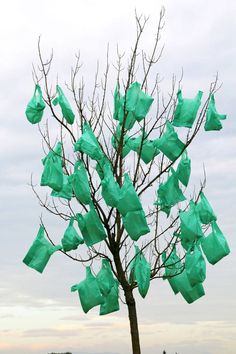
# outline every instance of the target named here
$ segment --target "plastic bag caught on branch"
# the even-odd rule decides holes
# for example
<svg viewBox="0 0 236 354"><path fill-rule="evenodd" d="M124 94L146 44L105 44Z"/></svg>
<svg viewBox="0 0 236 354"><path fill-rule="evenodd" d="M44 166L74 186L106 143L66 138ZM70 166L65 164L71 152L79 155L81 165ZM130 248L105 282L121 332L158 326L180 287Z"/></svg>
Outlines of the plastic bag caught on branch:
<svg viewBox="0 0 236 354"><path fill-rule="evenodd" d="M191 200L189 204L189 208L190 207L188 211L180 211L180 223L181 237L185 240L192 242L199 239L199 238L203 237L203 232L201 226L199 215L197 211L197 208L194 202Z"/></svg>
<svg viewBox="0 0 236 354"><path fill-rule="evenodd" d="M161 183L157 191L158 199L154 204L156 205L160 205L162 211L166 211L165 207L167 207L167 211L169 212L170 208L182 201L186 200L186 199L181 190L179 187L179 183L177 175L175 171L171 168L171 175L170 175L165 183ZM168 216L170 214L169 213L167 213Z"/></svg>
<svg viewBox="0 0 236 354"><path fill-rule="evenodd" d="M78 234L76 230L73 225L74 221L74 217L71 217L69 224L65 232L61 241L63 248L64 251L66 252L77 249L79 245L83 244L84 242L84 241Z"/></svg>
<svg viewBox="0 0 236 354"><path fill-rule="evenodd" d="M23 260L24 263L28 266L34 269L40 273L42 273L46 266L52 254L57 251L61 249L63 247L60 245L54 246L45 238L44 233L44 227L41 225L38 231L38 233L34 241L26 255Z"/></svg>
<svg viewBox="0 0 236 354"><path fill-rule="evenodd" d="M150 96L146 94L142 91L140 87L140 83L136 82L132 83L127 91L126 98L126 110L129 112L133 112L137 121L141 121L144 117L145 118L154 100L153 97Z"/></svg>
<svg viewBox="0 0 236 354"><path fill-rule="evenodd" d="M199 246L195 245L193 247L188 250L186 256L185 260L185 264L186 274L191 285L191 286L195 286L196 284L201 283L205 280L206 276L206 263Z"/></svg>
<svg viewBox="0 0 236 354"><path fill-rule="evenodd" d="M176 280L177 276L182 272L183 268L183 266L180 259L176 253L176 249L174 246L170 254L167 258L166 252L165 250L162 254L162 259L164 266L165 271L163 279L167 279L174 293L177 294L179 291Z"/></svg>
<svg viewBox="0 0 236 354"><path fill-rule="evenodd" d="M104 240L107 236L105 230L101 221L95 209L93 204L90 204L90 211L88 212L84 215L80 214L76 214L76 219L86 245L91 246L95 244Z"/></svg>
<svg viewBox="0 0 236 354"><path fill-rule="evenodd" d="M139 210L137 211L133 211L127 212L125 216L123 217L122 218L124 227L128 234L132 239L132 240L137 241L141 236L146 234L150 232L149 226L148 226L144 211L143 210Z"/></svg>
<svg viewBox="0 0 236 354"><path fill-rule="evenodd" d="M200 200L197 204L196 208L199 215L200 219L203 224L208 224L213 221L216 221L217 219L211 206L204 194L202 191L200 194Z"/></svg>
<svg viewBox="0 0 236 354"><path fill-rule="evenodd" d="M202 283L199 283L193 286L191 284L189 281L186 271L185 269L181 274L177 275L175 278L176 285L179 291L183 297L189 304L197 300L201 297L205 295L205 292Z"/></svg>
<svg viewBox="0 0 236 354"><path fill-rule="evenodd" d="M72 175L72 187L76 197L80 202L81 203L87 205L91 203L91 197L89 183L87 173L85 166L83 162L79 160L78 162L77 160L74 166L74 172Z"/></svg>
<svg viewBox="0 0 236 354"><path fill-rule="evenodd" d="M104 303L104 299L100 291L98 283L96 278L92 273L90 267L86 267L86 277L83 281L78 284L72 286L71 289L72 292L78 291L79 296L82 308L85 313L86 313L91 309L96 306L100 305Z"/></svg>
<svg viewBox="0 0 236 354"><path fill-rule="evenodd" d="M120 189L119 184L115 181L112 170L110 164L105 162L102 167L102 170L104 178L101 181L102 190L101 194L107 205L112 207L116 207L120 199Z"/></svg>
<svg viewBox="0 0 236 354"><path fill-rule="evenodd" d="M230 253L230 249L226 239L222 232L215 221L212 221L211 225L212 229L212 233L207 236L201 239L201 246L204 253L209 263L213 264L214 265L215 264Z"/></svg>
<svg viewBox="0 0 236 354"><path fill-rule="evenodd" d="M119 149L121 135L122 131L120 125L118 125L114 134L111 140L113 148L117 150ZM122 157L124 157L128 155L131 150L131 148L129 144L129 138L126 133L123 138L123 146L121 150L122 152Z"/></svg>
<svg viewBox="0 0 236 354"><path fill-rule="evenodd" d="M191 128L196 118L198 110L201 104L201 100L203 93L202 91L199 91L194 99L183 99L182 96L182 92L180 89L177 94L178 102L174 115L173 125L179 127L184 127Z"/></svg>
<svg viewBox="0 0 236 354"><path fill-rule="evenodd" d="M120 189L120 198L117 207L118 210L124 217L128 212L142 210L142 206L140 200L138 196L131 180L128 174L126 172L124 175L124 182L121 188Z"/></svg>
<svg viewBox="0 0 236 354"><path fill-rule="evenodd" d="M138 247L138 246L135 245L135 257L132 261L130 265L130 281L135 280L133 281L137 281L138 289L140 294L144 299L149 289L151 273L151 267L149 263L146 259L143 254Z"/></svg>
<svg viewBox="0 0 236 354"><path fill-rule="evenodd" d="M222 114L219 114L216 110L215 104L215 100L214 95L211 95L207 111L206 116L206 121L204 127L205 131L217 130L221 130L222 128L221 120L225 120L226 119L226 115Z"/></svg>
<svg viewBox="0 0 236 354"><path fill-rule="evenodd" d="M115 279L114 279L110 263L108 259L102 259L102 266L96 277L102 295L107 296L110 292L115 283Z"/></svg>
<svg viewBox="0 0 236 354"><path fill-rule="evenodd" d="M178 165L176 172L176 174L178 178L183 185L187 187L189 180L191 172L191 161L188 156L187 153L186 149L181 156L181 159Z"/></svg>
<svg viewBox="0 0 236 354"><path fill-rule="evenodd" d="M69 102L66 97L63 91L59 85L56 86L57 93L57 97L52 101L53 105L55 105L59 104L62 112L63 117L64 117L68 124L73 124L75 116L73 112Z"/></svg>
<svg viewBox="0 0 236 354"><path fill-rule="evenodd" d="M42 92L41 88L37 83L35 86L34 94L32 98L28 104L25 112L27 118L30 123L35 124L40 122L42 118L44 110L46 106L42 96Z"/></svg>
<svg viewBox="0 0 236 354"><path fill-rule="evenodd" d="M74 151L79 151L84 153L88 155L91 159L98 160L98 161L103 158L104 154L102 151L100 146L90 126L87 122L84 122L83 127L83 132L81 136L74 145Z"/></svg>
<svg viewBox="0 0 236 354"><path fill-rule="evenodd" d="M72 183L72 178L71 174L70 176L64 174L63 177L63 182L62 189L59 191L54 190L51 192L51 196L56 197L58 197L66 199L70 201L73 196Z"/></svg>
<svg viewBox="0 0 236 354"><path fill-rule="evenodd" d="M184 149L185 145L179 138L172 125L168 120L166 123L166 129L165 131L160 138L155 140L156 147L165 155L171 160L174 161L179 157Z"/></svg>
<svg viewBox="0 0 236 354"><path fill-rule="evenodd" d="M119 289L118 284L119 284L117 279L114 279L114 284L111 289L109 293L105 296L103 297L104 301L104 302L100 307L100 315L105 315L119 310Z"/></svg>
<svg viewBox="0 0 236 354"><path fill-rule="evenodd" d="M143 138L143 135L142 135L137 138L130 138L129 143L130 146L132 150L137 152L140 156L141 154L141 159L147 164L153 160L155 156L157 156L160 152L157 147L155 141L146 139L145 137L146 133ZM142 147L141 149L141 145L142 143Z"/></svg>
<svg viewBox="0 0 236 354"><path fill-rule="evenodd" d="M63 175L62 160L60 155L61 153L61 143L58 143L56 147L55 152L52 149L49 153L42 161L44 165L44 169L41 178L40 186L48 186L54 190L59 192L62 189L63 185Z"/></svg>

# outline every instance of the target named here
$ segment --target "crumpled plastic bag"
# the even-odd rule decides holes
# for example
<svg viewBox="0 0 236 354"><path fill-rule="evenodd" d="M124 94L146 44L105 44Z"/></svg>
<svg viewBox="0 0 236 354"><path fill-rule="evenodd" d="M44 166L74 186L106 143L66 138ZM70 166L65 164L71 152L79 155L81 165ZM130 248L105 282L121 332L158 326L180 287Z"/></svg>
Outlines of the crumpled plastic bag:
<svg viewBox="0 0 236 354"><path fill-rule="evenodd" d="M140 83L136 82L132 83L127 91L126 98L126 110L129 112L133 112L137 121L141 121L144 117L145 118L154 100L153 97L150 96L143 92L140 87Z"/></svg>
<svg viewBox="0 0 236 354"><path fill-rule="evenodd" d="M86 313L91 309L96 306L100 305L104 303L104 299L100 291L98 283L96 278L92 273L90 267L86 267L86 278L81 282L72 286L71 289L72 292L78 291L79 296L82 308L85 313Z"/></svg>
<svg viewBox="0 0 236 354"><path fill-rule="evenodd" d="M40 122L42 118L44 110L46 106L42 96L42 92L41 88L37 83L35 86L34 94L27 106L26 109L25 113L27 118L30 123L35 124Z"/></svg>
<svg viewBox="0 0 236 354"><path fill-rule="evenodd" d="M181 294L188 304L192 303L200 298L205 295L205 292L202 283L199 283L193 286L191 285L187 276L186 270L183 271L183 272L175 277L175 282L178 289Z"/></svg>
<svg viewBox="0 0 236 354"><path fill-rule="evenodd" d="M176 253L176 247L173 247L171 254L167 257L166 251L165 250L162 254L162 259L165 269L164 267L165 271L163 278L164 280L167 279L174 293L177 294L179 291L176 281L177 276L182 272L183 268L183 266L180 259Z"/></svg>
<svg viewBox="0 0 236 354"><path fill-rule="evenodd" d="M143 138L142 133L139 137L135 138L130 138L129 143L130 146L132 150L137 152L140 156L141 154L141 159L147 164L153 160L160 152L157 147L155 141L146 139L145 137L146 133ZM142 145L142 150L141 147L141 143ZM141 152L140 150L141 148Z"/></svg>
<svg viewBox="0 0 236 354"><path fill-rule="evenodd" d="M176 174L181 183L186 187L187 187L189 180L191 172L191 161L188 156L187 153L186 149L181 156L181 159L178 165L176 172Z"/></svg>
<svg viewBox="0 0 236 354"><path fill-rule="evenodd" d="M74 217L71 217L70 220L69 224L65 231L65 232L61 241L63 249L66 252L73 250L75 250L79 247L78 246L84 243L84 241L78 234L76 230L73 225L74 223Z"/></svg>
<svg viewBox="0 0 236 354"><path fill-rule="evenodd" d="M191 286L195 286L197 284L201 283L205 280L206 276L206 263L201 251L200 247L196 245L195 245L190 249L188 250L186 256L185 260L185 264L186 274L191 285Z"/></svg>
<svg viewBox="0 0 236 354"><path fill-rule="evenodd" d="M140 294L144 299L149 289L150 283L151 271L151 267L149 263L146 259L143 254L140 250L136 244L135 247L135 256L130 265L130 281L137 281L138 289Z"/></svg>
<svg viewBox="0 0 236 354"><path fill-rule="evenodd" d="M55 105L59 104L63 115L68 124L73 124L74 122L75 116L73 112L69 102L64 94L64 93L60 86L58 84L56 87L57 93L57 97L52 101L53 105Z"/></svg>
<svg viewBox="0 0 236 354"><path fill-rule="evenodd" d="M227 241L225 237L215 221L212 221L211 225L212 229L212 232L207 236L201 239L201 246L204 253L209 263L213 264L214 265L215 264L230 253L230 249Z"/></svg>
<svg viewBox="0 0 236 354"><path fill-rule="evenodd" d="M90 126L87 122L84 122L83 127L83 132L81 136L74 145L74 152L79 151L84 153L88 155L91 159L98 160L98 161L103 158L104 154L102 151L100 146Z"/></svg>
<svg viewBox="0 0 236 354"><path fill-rule="evenodd" d="M84 215L80 214L76 214L76 219L86 245L91 246L95 244L104 240L107 236L107 235L104 228L102 223L93 205L94 204L90 204L90 211L88 212Z"/></svg>
<svg viewBox="0 0 236 354"><path fill-rule="evenodd" d="M119 185L115 180L111 167L109 163L104 163L102 167L103 177L101 181L102 190L101 194L107 205L112 207L116 207L120 199L120 189Z"/></svg>
<svg viewBox="0 0 236 354"><path fill-rule="evenodd" d="M115 278L113 287L112 287L110 292L105 296L103 297L104 301L104 302L100 307L100 315L105 315L119 310L119 290L118 283L119 285L117 278L116 280Z"/></svg>
<svg viewBox="0 0 236 354"><path fill-rule="evenodd" d="M120 125L118 125L114 134L111 140L113 148L117 150L119 149L120 140L121 136L121 132L122 132ZM131 148L129 144L129 138L127 134L125 134L124 137L123 142L122 153L122 157L126 157L129 153L131 150Z"/></svg>
<svg viewBox="0 0 236 354"><path fill-rule="evenodd" d="M80 202L81 203L87 205L91 203L91 197L89 183L87 173L85 166L83 162L79 160L78 162L77 160L74 166L74 171L72 175L71 182L72 180L72 188L76 197Z"/></svg>
<svg viewBox="0 0 236 354"><path fill-rule="evenodd" d="M123 218L122 217L124 227L128 234L132 239L132 240L137 241L141 236L146 234L150 232L149 226L148 226L145 214L143 210L139 210L137 211L133 211L127 212Z"/></svg>
<svg viewBox="0 0 236 354"><path fill-rule="evenodd" d="M199 238L203 237L203 232L201 226L200 220L195 203L191 200L189 205L190 207L188 211L180 211L180 223L181 237L186 240L192 242L199 239Z"/></svg>
<svg viewBox="0 0 236 354"><path fill-rule="evenodd" d="M160 138L155 140L156 147L165 155L171 160L174 161L180 156L184 149L185 145L179 138L172 125L168 120L166 123L166 129L165 131Z"/></svg>
<svg viewBox="0 0 236 354"><path fill-rule="evenodd" d="M219 114L216 110L215 104L215 100L214 95L211 95L207 111L206 116L206 121L204 127L205 131L217 130L221 130L222 129L222 125L221 120L225 120L226 119L226 115L222 114Z"/></svg>
<svg viewBox="0 0 236 354"><path fill-rule="evenodd" d="M184 127L191 128L196 118L198 110L201 104L201 100L203 93L202 91L199 91L194 99L183 99L182 96L182 92L180 89L177 94L178 102L174 115L173 125L179 127Z"/></svg>
<svg viewBox="0 0 236 354"><path fill-rule="evenodd" d="M44 270L52 254L57 251L61 249L63 247L60 245L53 246L44 236L44 227L41 225L38 231L37 235L25 257L24 256L23 262L28 266L34 269L40 273L42 273Z"/></svg>
<svg viewBox="0 0 236 354"><path fill-rule="evenodd" d="M199 215L200 219L203 224L208 224L213 221L216 221L217 219L211 206L204 194L202 191L200 194L200 200L197 204L196 208Z"/></svg>
<svg viewBox="0 0 236 354"><path fill-rule="evenodd" d="M110 292L115 283L115 279L114 279L110 263L108 259L102 259L102 266L98 273L96 277L100 290L103 296L107 296Z"/></svg>
<svg viewBox="0 0 236 354"><path fill-rule="evenodd" d="M121 188L120 189L120 199L117 205L117 209L124 217L128 212L142 210L142 206L139 198L136 192L132 182L128 174L126 172L124 175L124 182Z"/></svg>
<svg viewBox="0 0 236 354"><path fill-rule="evenodd" d="M63 177L63 183L62 187L60 191L53 190L51 193L51 196L56 197L58 197L66 199L70 201L71 200L73 196L72 183L72 178L71 174L70 176L64 174Z"/></svg>

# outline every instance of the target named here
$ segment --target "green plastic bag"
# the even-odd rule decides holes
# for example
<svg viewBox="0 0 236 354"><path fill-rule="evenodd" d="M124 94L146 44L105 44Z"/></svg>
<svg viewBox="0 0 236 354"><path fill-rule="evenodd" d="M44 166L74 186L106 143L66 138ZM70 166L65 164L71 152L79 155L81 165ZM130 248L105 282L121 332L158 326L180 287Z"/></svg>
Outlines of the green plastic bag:
<svg viewBox="0 0 236 354"><path fill-rule="evenodd" d="M156 205L160 205L162 211L167 211L167 215L169 215L170 208L182 201L186 200L186 199L181 190L179 187L179 183L177 175L173 169L171 167L171 175L170 175L165 183L161 183L157 191L158 199L154 204Z"/></svg>
<svg viewBox="0 0 236 354"><path fill-rule="evenodd" d="M124 181L123 185L120 189L120 198L118 203L117 206L118 211L124 216L129 212L134 211L142 210L142 206L139 198L128 174L126 172L124 175Z"/></svg>
<svg viewBox="0 0 236 354"><path fill-rule="evenodd" d="M115 120L119 120L119 113L121 106L121 101L120 103L121 97L119 88L118 84L115 89L114 96L114 108L113 117Z"/></svg>
<svg viewBox="0 0 236 354"><path fill-rule="evenodd" d="M226 119L226 115L219 114L216 110L215 103L214 95L211 95L207 111L206 117L206 121L204 127L205 131L217 130L221 130L222 128L221 120L225 120Z"/></svg>
<svg viewBox="0 0 236 354"><path fill-rule="evenodd" d="M186 256L185 260L185 264L186 274L191 285L191 286L195 286L197 284L201 283L205 280L206 276L206 263L199 246L195 245L190 249L188 250Z"/></svg>
<svg viewBox="0 0 236 354"><path fill-rule="evenodd" d="M47 160L48 159L49 159L53 156L57 156L61 158L62 154L62 143L60 142L58 142L55 148L49 151L49 153L41 160L43 165L45 165L45 164ZM62 165L62 160L61 163Z"/></svg>
<svg viewBox="0 0 236 354"><path fill-rule="evenodd" d="M120 139L121 135L121 130L122 132L120 125L118 125L114 134L111 139L112 145L114 149L118 150L119 146ZM131 150L131 148L129 144L129 138L126 133L124 136L122 151L122 157L124 157L128 155Z"/></svg>
<svg viewBox="0 0 236 354"><path fill-rule="evenodd" d="M57 85L56 88L57 92L57 96L53 101L52 103L55 105L59 104L62 112L63 116L67 122L67 123L72 124L74 123L74 120L75 116L73 112L69 102L65 96L63 91L59 85Z"/></svg>
<svg viewBox="0 0 236 354"><path fill-rule="evenodd" d="M101 181L102 190L101 194L107 205L112 207L116 207L120 199L120 189L119 185L115 180L111 168L110 164L106 163L105 163L102 168L104 177Z"/></svg>
<svg viewBox="0 0 236 354"><path fill-rule="evenodd" d="M104 303L104 299L101 293L99 288L98 283L95 277L92 273L90 267L86 267L86 278L81 282L72 286L71 289L72 292L78 291L79 296L82 308L85 313L86 313L91 309L96 306L100 305Z"/></svg>
<svg viewBox="0 0 236 354"><path fill-rule="evenodd" d="M64 174L63 177L63 185L61 190L59 191L54 190L51 192L51 196L56 197L58 197L66 199L70 201L71 200L73 196L72 183L72 178L71 174L70 176Z"/></svg>
<svg viewBox="0 0 236 354"><path fill-rule="evenodd" d="M135 211L127 212L123 218L123 222L125 229L130 237L134 240L137 241L140 237L141 236L146 234L150 232L146 219L145 214L143 210L137 210L139 211Z"/></svg>
<svg viewBox="0 0 236 354"><path fill-rule="evenodd" d="M199 239L199 238L203 237L203 232L201 226L200 220L195 203L191 200L190 203L190 209L187 211L180 211L180 226L181 234L182 238L191 242L192 242Z"/></svg>
<svg viewBox="0 0 236 354"><path fill-rule="evenodd" d="M170 160L175 161L181 154L184 149L185 145L184 144L179 138L172 125L168 120L166 123L166 129L164 133L160 138L155 140L156 147L164 153Z"/></svg>
<svg viewBox="0 0 236 354"><path fill-rule="evenodd" d="M199 283L194 286L191 286L186 273L186 270L183 271L183 272L175 277L176 284L180 293L189 304L195 301L206 294L205 293L202 283Z"/></svg>
<svg viewBox="0 0 236 354"><path fill-rule="evenodd" d="M41 87L37 84L35 86L34 94L32 98L28 104L25 112L27 118L30 123L35 124L40 122L42 118L44 110L46 106L44 101L42 95Z"/></svg>
<svg viewBox="0 0 236 354"><path fill-rule="evenodd" d="M155 141L146 139L144 135L143 144L142 141L142 135L141 135L137 138L130 138L129 143L130 146L132 150L137 152L140 156L141 154L141 159L147 164L153 160L155 156L157 156L160 152L156 146L156 145ZM142 148L140 152L141 144L142 142Z"/></svg>
<svg viewBox="0 0 236 354"><path fill-rule="evenodd" d="M134 112L129 112L124 110L125 98L124 96L120 96L118 115L118 117L117 115L120 125L121 128L124 123L124 128L128 130L132 129L136 121L136 118ZM125 120L125 125L124 122L124 118Z"/></svg>
<svg viewBox="0 0 236 354"><path fill-rule="evenodd" d="M83 162L84 161L78 161L77 160L74 166L74 172L71 179L72 183L72 188L76 197L80 202L81 203L87 205L91 203L91 197L89 183L87 173L85 166Z"/></svg>
<svg viewBox="0 0 236 354"><path fill-rule="evenodd" d="M151 267L149 263L146 259L143 254L139 249L137 245L135 245L135 257L131 263L130 266L130 280L133 279L131 280L137 281L138 289L140 294L144 299L149 289L151 273Z"/></svg>
<svg viewBox="0 0 236 354"><path fill-rule="evenodd" d="M74 221L74 217L71 217L70 220L69 224L64 234L61 242L62 244L63 250L66 252L77 249L79 245L83 244L84 242L84 241L78 234L76 230L73 225Z"/></svg>
<svg viewBox="0 0 236 354"><path fill-rule="evenodd" d="M60 156L52 150L51 150L47 156L42 160L44 165L44 169L41 178L40 186L48 186L54 190L58 192L63 188L63 175L62 160ZM60 145L57 145L57 146L59 150Z"/></svg>
<svg viewBox="0 0 236 354"><path fill-rule="evenodd" d="M208 224L213 221L216 221L217 219L211 206L208 201L203 192L201 192L200 195L200 200L197 204L196 208L199 215L200 219L203 224Z"/></svg>
<svg viewBox="0 0 236 354"><path fill-rule="evenodd" d="M110 292L115 283L115 278L114 280L113 275L110 263L108 259L102 259L102 266L96 277L100 290L103 296L107 296Z"/></svg>
<svg viewBox="0 0 236 354"><path fill-rule="evenodd" d="M119 310L119 290L117 278L116 280L115 278L113 288L112 286L110 293L109 291L108 295L104 296L104 302L100 307L100 315L105 315Z"/></svg>
<svg viewBox="0 0 236 354"><path fill-rule="evenodd" d="M176 172L176 174L178 178L183 185L187 187L189 180L191 172L191 161L188 156L187 153L186 149L181 156L181 159L178 165Z"/></svg>
<svg viewBox="0 0 236 354"><path fill-rule="evenodd" d="M163 278L164 280L167 279L174 293L176 294L179 292L178 285L176 281L178 275L182 272L183 268L183 266L180 259L177 255L176 253L176 249L174 246L171 253L167 259L166 251L165 250L162 254L162 260L165 267L165 272Z"/></svg>
<svg viewBox="0 0 236 354"><path fill-rule="evenodd" d="M178 238L180 239L181 245L187 252L191 247L192 249L192 247L194 243L194 241L190 241L181 235L181 233L175 233Z"/></svg>
<svg viewBox="0 0 236 354"><path fill-rule="evenodd" d="M180 89L177 94L178 102L174 115L173 125L179 127L184 127L191 128L196 118L198 110L200 106L203 93L202 91L199 91L194 99L183 99L182 96L182 92Z"/></svg>
<svg viewBox="0 0 236 354"><path fill-rule="evenodd" d="M76 219L86 245L91 246L105 239L107 236L102 223L93 205L94 204L90 204L90 211L85 214L84 216L81 214L76 214Z"/></svg>
<svg viewBox="0 0 236 354"><path fill-rule="evenodd" d="M41 225L39 229L38 233L34 241L26 255L23 260L24 263L28 266L34 269L40 273L42 273L46 266L52 254L62 248L61 245L53 246L44 236L44 227Z"/></svg>
<svg viewBox="0 0 236 354"><path fill-rule="evenodd" d="M135 116L136 120L140 121L144 118L145 118L154 100L152 97L146 94L141 90L140 86L142 86L137 82L132 83L127 91L126 98L126 110L129 112L133 112Z"/></svg>
<svg viewBox="0 0 236 354"><path fill-rule="evenodd" d="M98 160L102 159L104 155L98 142L90 126L87 122L84 122L83 127L83 133L79 139L74 145L74 151L79 151L84 153L88 155L91 159Z"/></svg>
<svg viewBox="0 0 236 354"><path fill-rule="evenodd" d="M215 221L212 221L211 225L212 227L212 232L208 236L201 239L201 246L204 253L209 263L213 264L214 265L215 264L230 253L230 249L226 239L225 238L222 232Z"/></svg>

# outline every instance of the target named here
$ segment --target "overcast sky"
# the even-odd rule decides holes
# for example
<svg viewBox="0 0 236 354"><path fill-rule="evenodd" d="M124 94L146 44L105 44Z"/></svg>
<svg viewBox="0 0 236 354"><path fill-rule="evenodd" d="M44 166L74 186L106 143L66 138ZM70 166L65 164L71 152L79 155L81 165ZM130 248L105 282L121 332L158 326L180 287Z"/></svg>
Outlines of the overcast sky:
<svg viewBox="0 0 236 354"><path fill-rule="evenodd" d="M206 296L190 306L179 296L174 296L167 283L160 280L153 283L145 301L138 299L138 308L143 354L161 354L164 348L168 354L236 354L235 257L236 244L235 237L236 157L235 121L236 25L235 20L236 6L233 0L223 2L214 0L145 1L79 0L23 1L9 0L1 4L0 19L1 54L0 59L0 115L1 119L0 140L0 218L1 222L0 273L0 354L44 354L54 351L70 351L74 354L127 354L131 351L126 309L121 303L121 311L104 317L98 317L96 308L86 315L82 311L77 297L69 292L70 286L83 278L83 272L79 266L70 262L59 254L55 255L42 275L25 266L22 259L36 234L41 211L28 184L32 171L38 179L41 171L40 159L43 155L39 134L36 127L29 124L24 115L25 107L33 92L32 63L37 64L37 39L41 34L43 52L47 56L53 46L55 58L53 73L55 82L57 75L62 84L69 79L70 68L74 61L74 54L80 50L83 63L83 74L88 86L93 80L97 59L104 66L106 45L110 44L111 55L115 54L117 42L122 50L127 50L133 43L135 32L134 9L150 17L143 46L147 49L151 46L161 5L166 7L165 26L162 38L165 49L158 70L163 78L162 89L167 91L170 86L172 74L180 75L182 67L184 71L183 89L186 97L194 96L198 89L206 92L216 73L223 85L216 95L218 112L228 114L222 132L201 133L189 151L192 161L192 185L197 184L202 175L202 164L206 164L207 184L206 193L218 217L219 224L231 247L231 255L214 266L207 265ZM63 233L60 223L49 217L48 222L52 230ZM110 92L115 87L111 83Z"/></svg>

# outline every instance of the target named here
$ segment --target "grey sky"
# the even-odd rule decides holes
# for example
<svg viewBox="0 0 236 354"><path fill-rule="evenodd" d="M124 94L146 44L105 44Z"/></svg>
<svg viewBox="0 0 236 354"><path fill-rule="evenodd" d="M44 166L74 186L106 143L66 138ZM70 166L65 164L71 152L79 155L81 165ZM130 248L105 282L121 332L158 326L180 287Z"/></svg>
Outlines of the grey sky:
<svg viewBox="0 0 236 354"><path fill-rule="evenodd" d="M41 172L40 160L43 154L37 128L29 124L24 115L25 107L34 90L31 72L32 62L37 63L37 39L41 34L43 51L47 57L53 46L55 58L53 70L55 84L57 75L62 84L69 79L70 68L74 60L74 53L80 50L83 64L83 73L88 86L92 83L97 60L104 66L106 45L110 43L111 61L118 42L121 50L129 50L135 35L134 9L151 17L143 43L145 50L151 47L161 4L166 7L166 23L162 39L166 46L158 69L163 79L161 86L164 92L169 91L172 73L179 75L184 68L183 92L189 98L200 89L207 93L209 85L218 70L223 86L215 97L220 112L228 114L222 132L201 133L189 151L192 161L192 171L191 183L197 187L202 174L202 164L206 164L207 184L206 193L218 216L219 223L231 246L232 254L214 267L207 265L206 296L190 306L181 298L174 296L166 282L159 280L153 283L145 301L138 299L141 338L144 354L160 354L165 347L167 353L190 354L236 354L235 265L234 259L236 247L235 234L236 159L235 118L236 114L235 99L236 48L235 44L236 26L235 22L236 6L233 0L224 2L211 0L149 1L77 1L43 1L38 2L9 0L1 7L0 24L1 55L0 60L0 115L1 119L0 140L0 197L1 219L0 279L0 354L38 354L53 351L71 350L74 354L128 354L130 350L128 327L126 317L126 310L123 305L120 312L101 318L94 309L87 315L83 315L77 296L70 293L70 286L82 278L80 267L57 254L52 259L44 274L39 274L24 266L21 261L36 234L41 211L28 185L32 171L37 181ZM47 218L51 230L60 235L65 226L61 223L56 223L53 218Z"/></svg>

